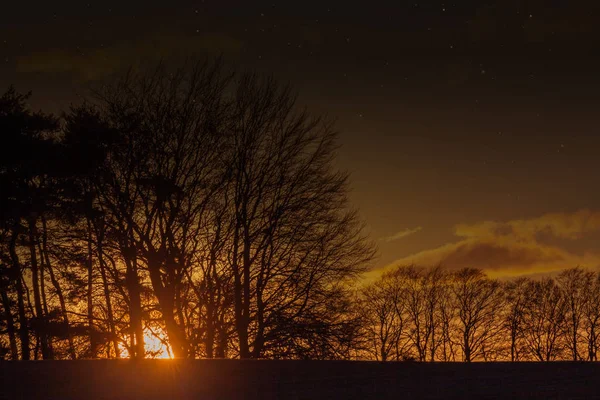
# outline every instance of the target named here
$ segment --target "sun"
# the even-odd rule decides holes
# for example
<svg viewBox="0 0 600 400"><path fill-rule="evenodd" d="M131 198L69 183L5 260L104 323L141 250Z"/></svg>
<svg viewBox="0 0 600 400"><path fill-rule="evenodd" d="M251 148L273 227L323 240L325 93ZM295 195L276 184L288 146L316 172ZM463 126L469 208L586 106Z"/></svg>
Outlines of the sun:
<svg viewBox="0 0 600 400"><path fill-rule="evenodd" d="M144 338L145 358L156 359L170 359L174 358L171 350L167 343L167 334L161 329L144 329ZM122 357L127 358L131 357L126 347L121 343L119 345Z"/></svg>
<svg viewBox="0 0 600 400"><path fill-rule="evenodd" d="M165 341L166 335L163 331L159 332L156 331L152 332L146 330L144 335L145 347L146 353L150 353L152 358L161 359L172 359L173 355L168 345L165 344L166 340Z"/></svg>

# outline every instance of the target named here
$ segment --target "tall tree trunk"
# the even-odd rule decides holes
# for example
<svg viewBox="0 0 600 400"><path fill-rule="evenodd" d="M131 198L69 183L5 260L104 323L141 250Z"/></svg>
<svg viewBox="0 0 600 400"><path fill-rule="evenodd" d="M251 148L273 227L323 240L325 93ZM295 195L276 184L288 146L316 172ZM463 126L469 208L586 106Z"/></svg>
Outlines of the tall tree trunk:
<svg viewBox="0 0 600 400"><path fill-rule="evenodd" d="M101 233L97 235L98 244L97 242L98 258L106 306L109 329L111 336L114 350L115 358L120 358L120 352L116 330L112 305L106 272L106 266L103 251L103 235Z"/></svg>
<svg viewBox="0 0 600 400"><path fill-rule="evenodd" d="M174 314L172 308L169 308L168 305L164 309L161 305L161 310L165 324L169 341L170 346L173 352L174 358L186 358L187 356L186 345L181 328L177 323L174 318Z"/></svg>
<svg viewBox="0 0 600 400"><path fill-rule="evenodd" d="M596 337L595 323L591 325L590 330L588 342L588 360L591 361L596 361L597 354Z"/></svg>
<svg viewBox="0 0 600 400"><path fill-rule="evenodd" d="M243 344L245 352L249 358L251 354L249 347L248 329L250 324L250 304L251 300L250 287L250 267L251 269L250 250L251 246L249 232L249 227L246 225L244 229L243 265L243 322L245 339Z"/></svg>
<svg viewBox="0 0 600 400"><path fill-rule="evenodd" d="M45 274L46 271L45 266L44 257L39 239L38 241L38 250L40 257L39 267L40 275L40 285L43 311L46 318L49 314L48 304L47 300L45 280L46 279ZM54 353L52 343L52 338L49 336L47 336L49 350L50 354L50 358L53 359L54 357Z"/></svg>
<svg viewBox="0 0 600 400"><path fill-rule="evenodd" d="M572 337L572 345L573 349L572 351L573 357L573 361L577 361L578 359L577 342L577 337L578 323L577 318L575 314L575 307L572 307L572 314L573 312L572 321L572 330L573 328Z"/></svg>
<svg viewBox="0 0 600 400"><path fill-rule="evenodd" d="M157 296L160 309L165 325L170 346L173 352L175 358L187 358L185 340L180 327L175 320L174 307L174 300L173 285L171 281L163 285L160 269L160 263L156 259L156 254L150 254L148 258L148 268L153 289Z"/></svg>
<svg viewBox="0 0 600 400"><path fill-rule="evenodd" d="M467 362L471 362L471 350L469 338L469 332L467 329L464 334L463 342L464 348L464 361Z"/></svg>
<svg viewBox="0 0 600 400"><path fill-rule="evenodd" d="M175 326L179 335L180 339L180 345L183 353L182 356L186 358L189 357L188 350L188 342L186 337L185 328L185 321L183 312L183 308L181 298L181 293L179 289L179 285L174 283L173 289L175 292L175 313L177 317L178 323L175 320ZM177 282L174 278L172 282Z"/></svg>
<svg viewBox="0 0 600 400"><path fill-rule="evenodd" d="M49 314L48 304L46 292L46 271L44 259L44 253L42 247L41 240L37 240L37 249L39 253L40 288L41 290L42 303L44 315L47 317ZM54 354L52 342L52 338L48 335L48 345L50 354L50 358L54 359Z"/></svg>
<svg viewBox="0 0 600 400"><path fill-rule="evenodd" d="M34 295L34 305L38 329L37 335L39 335L43 360L44 359L51 359L50 348L49 350L46 328L46 316L43 311L41 300L39 277L38 274L39 270L35 245L37 238L37 230L35 218L31 217L29 219L29 244L33 291Z"/></svg>
<svg viewBox="0 0 600 400"><path fill-rule="evenodd" d="M54 273L53 267L50 262L47 258L46 263L50 277L51 282L57 294L59 301L63 323L65 326L67 335L67 339L69 346L69 354L71 359L74 361L77 357L74 346L73 337L71 331L70 323L67 311L66 304L63 292L59 282Z"/></svg>
<svg viewBox="0 0 600 400"><path fill-rule="evenodd" d="M516 361L515 346L516 348L516 340L514 332L511 332L511 347L510 345L511 353L511 361L514 362Z"/></svg>
<svg viewBox="0 0 600 400"><path fill-rule="evenodd" d="M255 339L253 345L252 354L253 358L260 358L262 353L265 339L264 334L265 327L264 318L264 304L262 300L261 289L257 288L257 295L256 293L257 301L257 317L256 315L257 323L257 330Z"/></svg>
<svg viewBox="0 0 600 400"><path fill-rule="evenodd" d="M206 332L204 341L205 343L205 356L210 359L214 357L217 319L217 314L215 304L214 282L212 274L212 265L205 275L206 283L206 315L203 322L206 324Z"/></svg>
<svg viewBox="0 0 600 400"><path fill-rule="evenodd" d="M145 358L145 353L144 338L142 320L141 291L137 269L137 259L134 247L130 246L128 241L126 246L122 251L126 266L126 284L130 300L130 323L131 327L132 351L131 357L139 359Z"/></svg>
<svg viewBox="0 0 600 400"><path fill-rule="evenodd" d="M65 299L60 283L56 277L54 271L49 255L47 240L47 225L45 217L43 215L41 218L43 232L42 233L42 260L45 261L45 265L48 270L50 280L57 294L59 301L63 323L65 326L69 348L69 355L74 361L77 357L76 354L67 311Z"/></svg>
<svg viewBox="0 0 600 400"><path fill-rule="evenodd" d="M5 312L5 316L7 327L7 331L9 338L9 342L12 360L18 360L18 351L14 324L13 317L11 312L10 301L6 289L3 284L0 288L0 293L3 307Z"/></svg>
<svg viewBox="0 0 600 400"><path fill-rule="evenodd" d="M234 243L232 268L234 277L234 303L235 325L239 343L239 357L243 359L250 357L249 351L247 325L245 324L244 305L244 301L242 289L242 279L240 275L239 264L239 232L240 228L238 221L234 234Z"/></svg>
<svg viewBox="0 0 600 400"><path fill-rule="evenodd" d="M213 299L209 299L206 306L206 321L205 350L206 358L212 359L214 356L215 329L215 325L213 307L211 303Z"/></svg>
<svg viewBox="0 0 600 400"><path fill-rule="evenodd" d="M92 245L93 241L93 237L91 223L89 217L86 217L87 231L87 291L86 295L87 307L87 314L90 345L90 358L97 358L97 349L98 347L96 337L94 322L93 307L93 249Z"/></svg>
<svg viewBox="0 0 600 400"><path fill-rule="evenodd" d="M40 272L40 286L42 303L43 311L46 316L49 315L48 303L47 300L45 282L45 272L43 257L39 243L38 244L38 249L40 256L39 270Z"/></svg>
<svg viewBox="0 0 600 400"><path fill-rule="evenodd" d="M227 358L227 351L228 339L227 330L225 322L222 318L219 318L219 322L218 327L216 330L217 336L217 345L215 351L215 356L222 359Z"/></svg>
<svg viewBox="0 0 600 400"><path fill-rule="evenodd" d="M21 358L24 360L30 360L31 355L30 352L29 324L25 308L24 293L22 274L20 263L16 250L16 243L18 236L19 225L17 223L13 228L13 230L9 244L9 251L12 263L11 270L17 294L17 301L19 320L19 336L21 348Z"/></svg>

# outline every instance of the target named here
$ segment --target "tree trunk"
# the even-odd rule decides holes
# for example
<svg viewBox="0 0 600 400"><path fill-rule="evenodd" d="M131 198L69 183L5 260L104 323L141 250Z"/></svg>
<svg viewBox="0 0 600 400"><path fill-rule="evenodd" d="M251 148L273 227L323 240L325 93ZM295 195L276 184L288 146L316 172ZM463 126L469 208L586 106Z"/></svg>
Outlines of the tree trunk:
<svg viewBox="0 0 600 400"><path fill-rule="evenodd" d="M47 244L47 227L45 218L42 216L41 220L42 222L42 244L41 261L44 262L49 274L51 283L56 291L59 301L63 321L67 334L67 338L69 345L69 352L71 359L76 360L76 355L67 312L65 298L59 282L56 278L49 256Z"/></svg>
<svg viewBox="0 0 600 400"><path fill-rule="evenodd" d="M578 322L577 324L574 308L573 310L573 333L572 340L573 352L572 350L573 356L573 361L577 361L578 359L577 342L577 338Z"/></svg>
<svg viewBox="0 0 600 400"><path fill-rule="evenodd" d="M217 346L215 350L215 356L218 358L227 358L227 349L228 341L227 328L224 320L220 316L218 326L216 330L217 334Z"/></svg>
<svg viewBox="0 0 600 400"><path fill-rule="evenodd" d="M215 317L212 304L213 296L210 292L208 301L206 305L206 325L205 348L206 358L212 359L214 356L215 326ZM209 287L209 292L213 289ZM211 280L210 276L208 279Z"/></svg>
<svg viewBox="0 0 600 400"><path fill-rule="evenodd" d="M174 318L174 314L171 308L167 305L165 309L161 305L161 309L166 328L169 343L172 350L174 358L187 358L187 352L185 340L180 327L177 323Z"/></svg>
<svg viewBox="0 0 600 400"><path fill-rule="evenodd" d="M592 325L590 329L590 334L588 342L588 360L591 361L596 361L596 342L595 325Z"/></svg>
<svg viewBox="0 0 600 400"><path fill-rule="evenodd" d="M239 233L240 227L238 222L234 232L234 243L232 268L234 277L234 303L235 325L239 343L239 358L244 359L249 358L248 334L244 316L244 305L242 289L242 280L239 269Z"/></svg>
<svg viewBox="0 0 600 400"><path fill-rule="evenodd" d="M158 299L160 309L166 329L170 345L175 358L186 358L187 354L185 340L180 327L175 320L174 309L174 295L171 281L163 285L160 269L160 263L156 259L156 253L151 253L148 258L148 268L152 285Z"/></svg>
<svg viewBox="0 0 600 400"><path fill-rule="evenodd" d="M516 357L515 352L516 341L515 334L513 333L511 333L511 361L514 362L516 361L515 358Z"/></svg>
<svg viewBox="0 0 600 400"><path fill-rule="evenodd" d="M19 320L19 336L21 348L21 358L24 360L30 360L31 355L30 354L29 323L26 312L25 307L23 283L20 262L16 250L16 243L18 235L18 224L13 229L12 235L9 244L9 250L11 257L12 264L11 269L16 289Z"/></svg>
<svg viewBox="0 0 600 400"><path fill-rule="evenodd" d="M34 305L38 329L37 335L39 335L43 360L44 359L51 359L50 350L48 344L48 339L46 329L46 315L44 314L41 302L40 286L38 273L39 271L35 246L36 238L36 223L34 218L29 218L29 245L32 276L32 281L34 297Z"/></svg>
<svg viewBox="0 0 600 400"><path fill-rule="evenodd" d="M40 258L39 266L40 274L40 284L42 300L43 310L45 315L48 316L49 312L46 291L45 279L46 279L45 275L46 271L44 257L44 253L42 249L41 241L38 241L38 250ZM48 345L50 350L51 358L54 359L54 354L52 342L52 338L48 336Z"/></svg>
<svg viewBox="0 0 600 400"><path fill-rule="evenodd" d="M260 358L263 350L265 339L264 332L265 328L264 315L264 304L262 300L261 289L257 286L256 300L257 298L257 328L255 340L254 339L252 354L253 358Z"/></svg>
<svg viewBox="0 0 600 400"><path fill-rule="evenodd" d="M4 284L0 289L0 293L3 307L5 311L5 316L7 327L7 332L9 337L9 341L12 360L18 360L18 351L16 339L16 335L13 318L10 307L10 301L5 287L4 288Z"/></svg>
<svg viewBox="0 0 600 400"><path fill-rule="evenodd" d="M87 307L87 314L90 345L90 351L89 358L97 358L97 348L98 348L95 331L93 310L93 253L92 242L93 240L91 223L89 217L86 218L87 228L87 257L87 291L86 295Z"/></svg>
<svg viewBox="0 0 600 400"><path fill-rule="evenodd" d="M131 324L132 352L131 357L141 359L145 358L145 353L144 338L142 322L141 291L137 269L137 261L135 253L135 248L127 247L122 250L126 265L126 284L130 299L130 320Z"/></svg>
<svg viewBox="0 0 600 400"><path fill-rule="evenodd" d="M466 330L464 334L463 342L464 348L464 356L465 362L471 362L471 351L469 339L468 334L468 330Z"/></svg>
<svg viewBox="0 0 600 400"><path fill-rule="evenodd" d="M97 234L98 244L97 242L98 258L106 306L107 310L107 314L109 329L111 336L115 354L115 358L120 358L120 350L118 344L118 338L116 333L116 329L115 325L114 316L106 272L106 266L104 258L103 249L103 236Z"/></svg>

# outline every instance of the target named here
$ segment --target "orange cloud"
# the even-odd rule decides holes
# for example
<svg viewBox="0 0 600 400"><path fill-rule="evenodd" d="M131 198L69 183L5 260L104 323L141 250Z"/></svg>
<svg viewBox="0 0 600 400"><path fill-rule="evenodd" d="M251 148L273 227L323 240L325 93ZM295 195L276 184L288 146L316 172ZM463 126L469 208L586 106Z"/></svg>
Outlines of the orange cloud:
<svg viewBox="0 0 600 400"><path fill-rule="evenodd" d="M473 225L458 224L455 228L455 234L460 237L484 237L513 236L523 240L533 240L537 234L548 234L557 238L566 239L576 239L580 238L587 233L600 230L600 212L596 212L584 209L573 213L551 213L545 214L540 217L526 220L516 220L505 222L485 221L481 223Z"/></svg>
<svg viewBox="0 0 600 400"><path fill-rule="evenodd" d="M468 267L481 268L491 276L500 277L535 274L543 274L579 265L590 268L598 268L600 264L600 254L592 253L579 254L571 252L555 244L551 245L544 243L540 238L541 234L564 240L577 240L592 232L600 230L600 212L581 210L573 213L549 213L536 218L504 222L488 221L470 225L460 224L455 226L455 234L460 240L432 249L423 251L400 259L389 265L386 269L398 265L415 264L427 266L441 264L450 269Z"/></svg>

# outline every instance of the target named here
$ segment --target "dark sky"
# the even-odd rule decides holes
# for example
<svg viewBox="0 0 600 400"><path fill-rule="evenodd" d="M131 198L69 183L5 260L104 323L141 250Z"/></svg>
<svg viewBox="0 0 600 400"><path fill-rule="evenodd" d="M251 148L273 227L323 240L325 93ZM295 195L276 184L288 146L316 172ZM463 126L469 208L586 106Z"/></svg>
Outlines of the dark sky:
<svg viewBox="0 0 600 400"><path fill-rule="evenodd" d="M600 189L596 178L600 167L599 103L600 75L600 3L550 0L456 1L201 1L36 1L3 3L0 15L0 89L14 83L20 91L33 90L32 105L56 112L65 107L91 83L133 63L190 54L223 54L232 64L276 75L281 81L289 82L300 92L300 102L315 112L337 117L343 146L338 158L339 166L352 172L352 202L358 207L380 249L379 268L397 262L437 263L484 268L495 275L538 273L581 264L593 268L600 266Z"/></svg>

